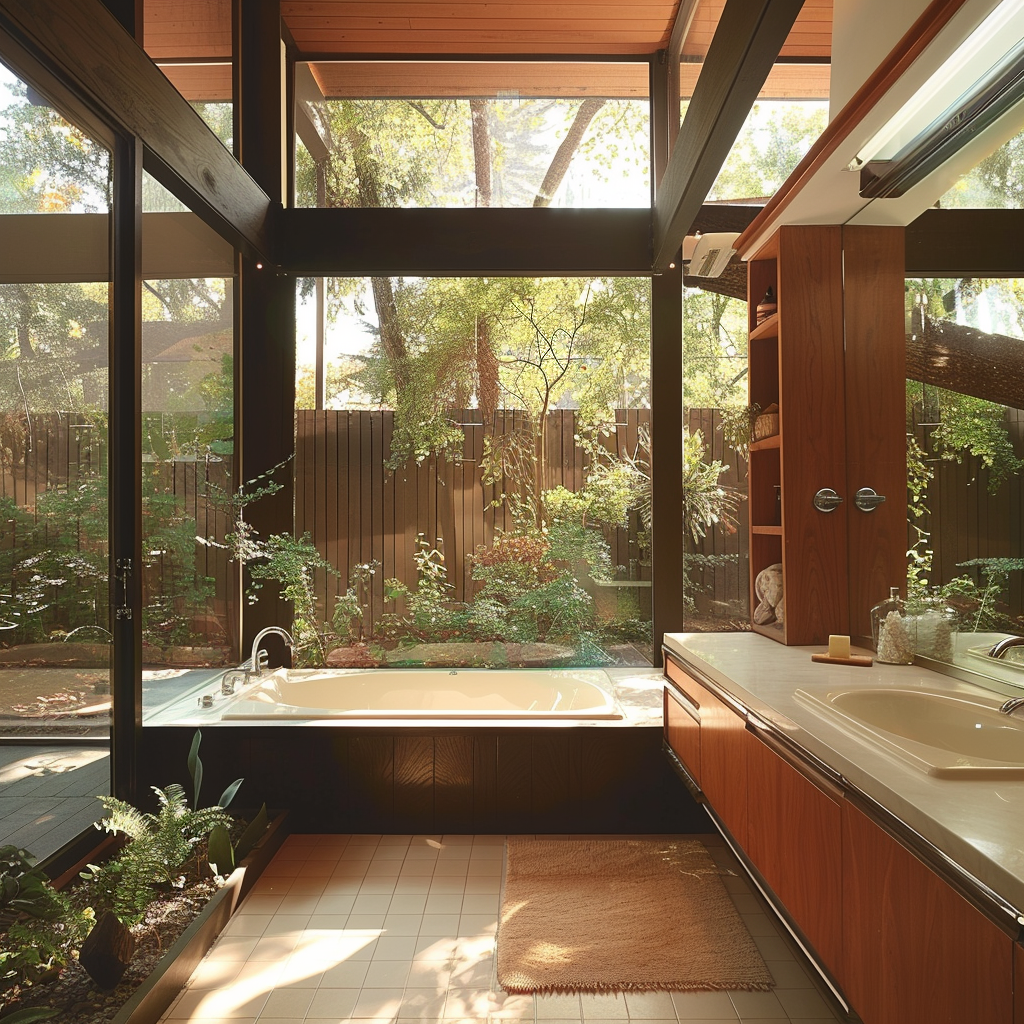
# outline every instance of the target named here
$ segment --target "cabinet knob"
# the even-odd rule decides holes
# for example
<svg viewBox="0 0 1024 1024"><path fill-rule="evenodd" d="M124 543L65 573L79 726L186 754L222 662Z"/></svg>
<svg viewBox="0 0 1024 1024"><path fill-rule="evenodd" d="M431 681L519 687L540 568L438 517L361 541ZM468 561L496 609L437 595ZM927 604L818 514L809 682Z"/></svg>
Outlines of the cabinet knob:
<svg viewBox="0 0 1024 1024"><path fill-rule="evenodd" d="M842 503L843 498L839 496L835 490L831 488L822 488L817 491L812 500L814 507L821 512L832 512Z"/></svg>
<svg viewBox="0 0 1024 1024"><path fill-rule="evenodd" d="M886 501L885 496L877 494L872 487L862 487L856 491L854 501L857 508L864 512L871 512L880 504Z"/></svg>

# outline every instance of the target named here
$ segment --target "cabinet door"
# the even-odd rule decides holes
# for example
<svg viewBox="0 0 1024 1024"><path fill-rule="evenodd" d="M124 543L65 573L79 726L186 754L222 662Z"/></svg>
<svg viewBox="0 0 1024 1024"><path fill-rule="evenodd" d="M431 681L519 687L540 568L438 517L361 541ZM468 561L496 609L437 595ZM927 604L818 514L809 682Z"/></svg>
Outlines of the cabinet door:
<svg viewBox="0 0 1024 1024"><path fill-rule="evenodd" d="M700 733L699 708L686 696L670 684L665 687L664 706L664 730L667 743L679 758L696 784L701 786L700 753Z"/></svg>
<svg viewBox="0 0 1024 1024"><path fill-rule="evenodd" d="M747 854L832 974L839 974L842 946L842 891L841 808L839 797L825 792L758 740L749 745L747 766L748 798Z"/></svg>
<svg viewBox="0 0 1024 1024"><path fill-rule="evenodd" d="M700 786L710 806L741 847L745 844L746 824L746 754L748 735L745 730L745 720L670 659L666 659L665 671L671 681L687 693L699 708L700 726Z"/></svg>
<svg viewBox="0 0 1024 1024"><path fill-rule="evenodd" d="M990 1024L1011 1024L1013 1017L1013 941L901 845L848 803L843 808L843 893L844 965L840 980L854 1008L866 1024L964 1024L969 1021Z"/></svg>

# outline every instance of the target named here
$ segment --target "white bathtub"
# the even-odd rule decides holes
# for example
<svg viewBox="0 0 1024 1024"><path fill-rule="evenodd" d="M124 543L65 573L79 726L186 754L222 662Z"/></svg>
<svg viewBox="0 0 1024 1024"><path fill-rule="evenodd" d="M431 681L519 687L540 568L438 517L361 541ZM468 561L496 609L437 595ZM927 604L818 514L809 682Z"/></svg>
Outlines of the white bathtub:
<svg viewBox="0 0 1024 1024"><path fill-rule="evenodd" d="M612 696L613 688L607 673L598 669L434 669L279 669L256 684L249 685L225 706L222 719L524 719L531 720L618 719L622 717Z"/></svg>

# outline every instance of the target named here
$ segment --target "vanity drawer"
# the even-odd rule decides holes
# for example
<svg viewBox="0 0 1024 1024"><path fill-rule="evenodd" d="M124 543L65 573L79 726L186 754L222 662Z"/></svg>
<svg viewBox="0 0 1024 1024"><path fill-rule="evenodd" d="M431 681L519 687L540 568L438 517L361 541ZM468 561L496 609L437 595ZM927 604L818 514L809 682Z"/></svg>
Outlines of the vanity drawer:
<svg viewBox="0 0 1024 1024"><path fill-rule="evenodd" d="M700 732L699 711L684 695L670 685L666 685L664 693L664 730L665 740L681 761L694 781L699 787L701 783L700 762Z"/></svg>

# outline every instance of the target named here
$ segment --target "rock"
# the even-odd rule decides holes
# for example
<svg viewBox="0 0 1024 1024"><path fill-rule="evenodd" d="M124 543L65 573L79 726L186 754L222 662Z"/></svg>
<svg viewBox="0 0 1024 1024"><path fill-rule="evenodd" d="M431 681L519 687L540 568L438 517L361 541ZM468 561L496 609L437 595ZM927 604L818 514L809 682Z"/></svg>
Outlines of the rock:
<svg viewBox="0 0 1024 1024"><path fill-rule="evenodd" d="M340 647L330 651L326 657L326 666L336 668L372 668L377 667L382 663L364 643L347 647Z"/></svg>
<svg viewBox="0 0 1024 1024"><path fill-rule="evenodd" d="M79 954L79 962L100 988L109 990L115 988L128 967L135 950L135 939L130 930L109 911L104 911L82 945Z"/></svg>
<svg viewBox="0 0 1024 1024"><path fill-rule="evenodd" d="M453 642L420 644L390 652L386 658L389 666L456 667L483 667L494 668L517 667L543 667L567 665L573 661L574 652L570 648L544 643Z"/></svg>

